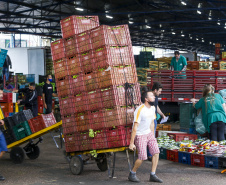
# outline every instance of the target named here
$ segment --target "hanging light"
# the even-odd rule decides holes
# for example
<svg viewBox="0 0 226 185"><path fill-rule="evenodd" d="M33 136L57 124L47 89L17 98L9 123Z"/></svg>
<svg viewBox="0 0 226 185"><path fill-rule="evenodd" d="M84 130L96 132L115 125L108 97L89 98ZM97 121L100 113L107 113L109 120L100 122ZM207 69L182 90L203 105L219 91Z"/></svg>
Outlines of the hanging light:
<svg viewBox="0 0 226 185"><path fill-rule="evenodd" d="M74 8L79 11L84 11L84 9L80 8Z"/></svg>
<svg viewBox="0 0 226 185"><path fill-rule="evenodd" d="M181 1L181 4L185 6L187 5L187 3L183 1Z"/></svg>
<svg viewBox="0 0 226 185"><path fill-rule="evenodd" d="M106 18L113 19L113 17L108 15L106 15Z"/></svg>

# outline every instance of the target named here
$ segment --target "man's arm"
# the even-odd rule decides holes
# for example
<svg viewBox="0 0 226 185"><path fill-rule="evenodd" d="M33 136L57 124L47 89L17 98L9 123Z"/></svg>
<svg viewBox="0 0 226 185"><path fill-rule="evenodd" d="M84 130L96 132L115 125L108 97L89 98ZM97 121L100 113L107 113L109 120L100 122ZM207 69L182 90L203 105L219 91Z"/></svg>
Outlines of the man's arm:
<svg viewBox="0 0 226 185"><path fill-rule="evenodd" d="M131 138L130 142L129 149L134 151L136 148L135 144L134 143L135 138L138 125L140 125L136 122L134 122L133 129L132 128Z"/></svg>
<svg viewBox="0 0 226 185"><path fill-rule="evenodd" d="M157 112L164 120L165 118L165 116L160 109L158 105L157 108Z"/></svg>
<svg viewBox="0 0 226 185"><path fill-rule="evenodd" d="M47 106L45 102L45 93L42 94L42 95L44 108L47 109Z"/></svg>
<svg viewBox="0 0 226 185"><path fill-rule="evenodd" d="M187 67L187 65L185 65L181 71L186 71Z"/></svg>
<svg viewBox="0 0 226 185"><path fill-rule="evenodd" d="M155 134L154 127L155 123L154 125L154 120L153 120L150 126L150 128L153 133L154 136Z"/></svg>

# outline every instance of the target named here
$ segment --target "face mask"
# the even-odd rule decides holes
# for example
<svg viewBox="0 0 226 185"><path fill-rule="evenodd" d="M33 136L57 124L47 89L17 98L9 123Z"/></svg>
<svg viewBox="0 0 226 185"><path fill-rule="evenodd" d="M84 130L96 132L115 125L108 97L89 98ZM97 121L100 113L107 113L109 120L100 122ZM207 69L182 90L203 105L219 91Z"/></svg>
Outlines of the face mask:
<svg viewBox="0 0 226 185"><path fill-rule="evenodd" d="M52 79L49 79L50 82L52 82Z"/></svg>
<svg viewBox="0 0 226 185"><path fill-rule="evenodd" d="M148 102L150 106L154 106L154 102Z"/></svg>

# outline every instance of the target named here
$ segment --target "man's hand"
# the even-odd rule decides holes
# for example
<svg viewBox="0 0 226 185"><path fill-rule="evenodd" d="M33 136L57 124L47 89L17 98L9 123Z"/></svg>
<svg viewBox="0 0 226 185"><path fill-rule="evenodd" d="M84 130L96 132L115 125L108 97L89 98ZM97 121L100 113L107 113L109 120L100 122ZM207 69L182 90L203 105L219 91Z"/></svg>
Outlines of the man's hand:
<svg viewBox="0 0 226 185"><path fill-rule="evenodd" d="M17 100L17 104L20 104L21 100Z"/></svg>
<svg viewBox="0 0 226 185"><path fill-rule="evenodd" d="M45 102L44 107L46 110L47 108L47 104Z"/></svg>
<svg viewBox="0 0 226 185"><path fill-rule="evenodd" d="M129 147L130 150L134 151L136 148L137 147L133 144L130 144Z"/></svg>
<svg viewBox="0 0 226 185"><path fill-rule="evenodd" d="M163 119L167 118L166 117L163 113L162 118Z"/></svg>
<svg viewBox="0 0 226 185"><path fill-rule="evenodd" d="M0 120L0 125L4 125L4 120Z"/></svg>

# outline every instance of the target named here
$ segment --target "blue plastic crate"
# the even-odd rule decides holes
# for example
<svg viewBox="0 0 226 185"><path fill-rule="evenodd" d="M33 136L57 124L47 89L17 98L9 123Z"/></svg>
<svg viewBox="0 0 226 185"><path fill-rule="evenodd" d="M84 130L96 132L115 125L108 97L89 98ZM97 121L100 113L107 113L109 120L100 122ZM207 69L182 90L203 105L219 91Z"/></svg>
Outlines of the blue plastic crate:
<svg viewBox="0 0 226 185"><path fill-rule="evenodd" d="M8 50L2 49L0 49L0 67L3 67L7 54Z"/></svg>
<svg viewBox="0 0 226 185"><path fill-rule="evenodd" d="M21 89L25 88L25 85L19 85L19 89Z"/></svg>
<svg viewBox="0 0 226 185"><path fill-rule="evenodd" d="M185 152L180 152L179 150L178 154L179 162L180 163L191 165L191 153Z"/></svg>
<svg viewBox="0 0 226 185"><path fill-rule="evenodd" d="M9 116L13 116L15 114L13 113L9 113Z"/></svg>
<svg viewBox="0 0 226 185"><path fill-rule="evenodd" d="M205 167L210 168L218 169L219 167L218 161L218 157L210 156L205 156Z"/></svg>
<svg viewBox="0 0 226 185"><path fill-rule="evenodd" d="M196 128L180 128L181 133L182 132L185 132L191 134L197 134L196 130L194 129Z"/></svg>

